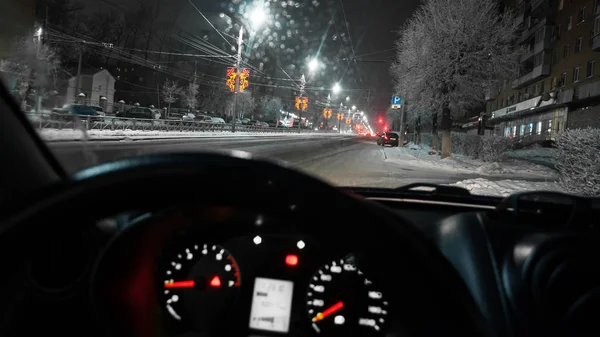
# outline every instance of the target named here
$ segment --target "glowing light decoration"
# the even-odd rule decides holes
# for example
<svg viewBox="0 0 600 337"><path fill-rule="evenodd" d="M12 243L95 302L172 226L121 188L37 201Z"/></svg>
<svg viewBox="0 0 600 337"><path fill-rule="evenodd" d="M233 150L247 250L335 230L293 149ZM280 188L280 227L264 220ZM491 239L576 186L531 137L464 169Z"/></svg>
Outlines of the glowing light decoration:
<svg viewBox="0 0 600 337"><path fill-rule="evenodd" d="M332 115L332 109L324 109L323 116L326 119L330 119Z"/></svg>
<svg viewBox="0 0 600 337"><path fill-rule="evenodd" d="M339 121L343 120L344 116L344 114L342 113L338 113L337 116L337 120L341 120Z"/></svg>
<svg viewBox="0 0 600 337"><path fill-rule="evenodd" d="M352 121L351 118L346 118L346 124L351 124Z"/></svg>
<svg viewBox="0 0 600 337"><path fill-rule="evenodd" d="M295 108L298 110L304 111L307 109L308 105L308 99L307 97L299 98L301 97L296 97L295 100Z"/></svg>
<svg viewBox="0 0 600 337"><path fill-rule="evenodd" d="M249 69L244 68L239 76L240 78L240 92L244 91L244 89L248 87L249 84L248 79L250 75L250 73Z"/></svg>
<svg viewBox="0 0 600 337"><path fill-rule="evenodd" d="M237 74L235 70L235 68L227 68L227 72L226 73L227 77L226 84L230 89L231 93L235 91L236 80Z"/></svg>

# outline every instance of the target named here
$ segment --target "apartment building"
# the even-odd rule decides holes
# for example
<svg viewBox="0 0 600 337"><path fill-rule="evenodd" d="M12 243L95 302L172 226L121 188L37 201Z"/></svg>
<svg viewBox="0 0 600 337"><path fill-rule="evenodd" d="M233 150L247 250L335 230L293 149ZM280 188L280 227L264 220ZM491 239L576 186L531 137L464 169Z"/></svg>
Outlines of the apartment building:
<svg viewBox="0 0 600 337"><path fill-rule="evenodd" d="M486 95L486 105L487 127L493 127L495 134L507 137L522 137L531 141L551 139L566 128L600 127L600 73L598 69L600 60L600 0L504 0L505 7L515 9L521 29L518 41L526 50L520 61L519 76L512 81L504 83L502 87L490 92Z"/></svg>

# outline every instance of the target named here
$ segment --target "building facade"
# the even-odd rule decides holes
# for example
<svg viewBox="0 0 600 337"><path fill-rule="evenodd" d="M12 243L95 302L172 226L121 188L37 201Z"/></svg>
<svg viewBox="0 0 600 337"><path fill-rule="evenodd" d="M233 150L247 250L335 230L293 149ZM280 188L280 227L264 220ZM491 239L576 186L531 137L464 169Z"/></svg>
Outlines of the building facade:
<svg viewBox="0 0 600 337"><path fill-rule="evenodd" d="M509 137L519 137L533 142L541 140L552 139L567 128L600 127L600 73L597 68L600 57L600 0L504 0L505 7L515 10L521 28L518 43L524 47L525 51L521 58L518 77L510 82L505 82L502 87L489 92L486 96L487 127L493 127L494 134Z"/></svg>

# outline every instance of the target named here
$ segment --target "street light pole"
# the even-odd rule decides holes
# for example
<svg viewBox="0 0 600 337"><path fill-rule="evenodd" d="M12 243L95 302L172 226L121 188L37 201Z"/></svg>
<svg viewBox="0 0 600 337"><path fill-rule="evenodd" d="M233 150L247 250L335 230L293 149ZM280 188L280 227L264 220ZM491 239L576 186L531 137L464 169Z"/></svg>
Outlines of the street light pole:
<svg viewBox="0 0 600 337"><path fill-rule="evenodd" d="M302 109L303 105L302 100L305 88L306 81L305 78L304 74L303 74L300 80L301 84L300 85L300 92L299 96L300 100L299 106L300 108L298 111L299 120L298 125L298 130L300 134L301 130L301 117Z"/></svg>
<svg viewBox="0 0 600 337"><path fill-rule="evenodd" d="M237 107L237 96L239 91L240 85L240 76L241 56L243 37L243 27L240 27L239 35L238 40L238 46L236 62L236 75L234 95L233 105L232 118L232 131L234 134L236 123L237 115L236 111Z"/></svg>

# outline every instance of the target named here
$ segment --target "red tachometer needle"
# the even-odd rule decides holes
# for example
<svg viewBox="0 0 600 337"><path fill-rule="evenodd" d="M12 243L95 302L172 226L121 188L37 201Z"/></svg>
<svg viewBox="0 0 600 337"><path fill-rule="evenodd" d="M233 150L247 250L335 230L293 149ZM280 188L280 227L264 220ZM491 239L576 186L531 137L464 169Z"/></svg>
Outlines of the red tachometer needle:
<svg viewBox="0 0 600 337"><path fill-rule="evenodd" d="M171 282L165 283L165 288L193 288L195 284L196 283L192 280L184 280L186 281L181 281Z"/></svg>
<svg viewBox="0 0 600 337"><path fill-rule="evenodd" d="M344 307L344 306L343 302L339 301L321 313L318 313L312 320L313 322L317 322L324 319L326 317L338 311Z"/></svg>

